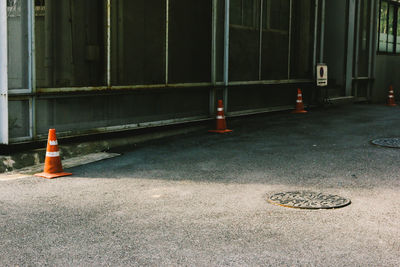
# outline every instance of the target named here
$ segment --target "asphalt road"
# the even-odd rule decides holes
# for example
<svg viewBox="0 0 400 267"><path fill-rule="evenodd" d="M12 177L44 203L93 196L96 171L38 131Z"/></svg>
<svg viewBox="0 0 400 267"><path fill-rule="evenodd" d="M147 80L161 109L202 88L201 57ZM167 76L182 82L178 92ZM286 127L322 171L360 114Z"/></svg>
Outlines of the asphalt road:
<svg viewBox="0 0 400 267"><path fill-rule="evenodd" d="M220 135L201 132L143 144L130 151L126 151L119 157L70 169L74 176L52 180L30 177L22 179L0 181L0 266L97 266L101 265L120 266L361 266L400 266L400 150L371 145L370 141L375 138L400 136L400 108L374 105L353 105L311 111L304 115L293 115L289 113L279 113L229 120L227 125L235 131L231 134ZM340 195L351 199L352 204L344 208L328 210L299 210L272 205L265 200L270 194L293 190L308 190Z"/></svg>

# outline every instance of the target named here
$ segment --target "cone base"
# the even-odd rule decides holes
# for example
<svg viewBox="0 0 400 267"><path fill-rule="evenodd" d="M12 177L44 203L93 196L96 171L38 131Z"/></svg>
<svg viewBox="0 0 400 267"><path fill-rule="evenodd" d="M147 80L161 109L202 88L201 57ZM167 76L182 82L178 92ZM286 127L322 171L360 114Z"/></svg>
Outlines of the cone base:
<svg viewBox="0 0 400 267"><path fill-rule="evenodd" d="M59 177L68 176L73 174L71 173L62 172L60 173L51 173L41 172L43 173L39 173L35 174L35 176L42 177L42 178L51 179Z"/></svg>
<svg viewBox="0 0 400 267"><path fill-rule="evenodd" d="M209 132L214 133L224 133L233 132L233 130L226 129L224 130L209 130Z"/></svg>
<svg viewBox="0 0 400 267"><path fill-rule="evenodd" d="M295 110L290 113L297 114L307 113L307 111L306 110Z"/></svg>
<svg viewBox="0 0 400 267"><path fill-rule="evenodd" d="M397 106L397 104L386 104L386 106Z"/></svg>

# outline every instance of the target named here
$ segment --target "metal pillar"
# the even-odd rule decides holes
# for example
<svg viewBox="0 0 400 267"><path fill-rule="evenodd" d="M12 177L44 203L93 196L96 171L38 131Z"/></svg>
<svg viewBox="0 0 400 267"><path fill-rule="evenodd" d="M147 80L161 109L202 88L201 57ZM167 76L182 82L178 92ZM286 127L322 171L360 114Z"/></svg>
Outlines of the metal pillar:
<svg viewBox="0 0 400 267"><path fill-rule="evenodd" d="M348 21L347 44L346 59L347 57L346 63L345 70L346 68L345 75L345 79L346 81L345 86L345 90L346 96L351 96L352 94L353 63L354 37L355 22L354 18L356 9L356 1L354 0L349 0L348 3Z"/></svg>
<svg viewBox="0 0 400 267"><path fill-rule="evenodd" d="M165 85L168 85L169 83L169 0L166 0L166 9L165 20L166 20L165 25L166 29L165 27Z"/></svg>
<svg viewBox="0 0 400 267"><path fill-rule="evenodd" d="M264 9L263 11L264 0L261 0L260 3L260 11L259 32L259 67L258 80L262 80L262 49L263 27L263 15Z"/></svg>
<svg viewBox="0 0 400 267"><path fill-rule="evenodd" d="M352 78L356 81L352 84L354 84L354 95L357 99L358 95L358 88L359 68L359 53L360 35L361 27L360 29L361 7L361 0L356 0L356 20L355 37L354 46L355 44L354 60L353 65L354 63L354 71L352 74Z"/></svg>
<svg viewBox="0 0 400 267"><path fill-rule="evenodd" d="M224 37L224 74L223 78L224 86L223 99L225 108L225 112L229 111L228 110L228 95L229 75L229 28L230 18L229 14L230 8L230 0L225 0L225 16Z"/></svg>
<svg viewBox="0 0 400 267"><path fill-rule="evenodd" d="M375 74L375 67L376 53L373 51L377 51L377 38L378 28L377 23L379 20L379 16L378 5L379 1L371 0L370 1L371 8L370 29L370 39L369 48L368 71L368 75L369 79L367 93L367 98L370 100L372 97L372 93Z"/></svg>
<svg viewBox="0 0 400 267"><path fill-rule="evenodd" d="M35 39L35 8L33 1L28 1L28 39L30 50L30 54L29 61L30 59L29 67L30 65L29 78L29 89L31 93L36 93L36 66ZM35 139L37 134L36 119L36 97L32 96L30 103L30 132L31 138Z"/></svg>
<svg viewBox="0 0 400 267"><path fill-rule="evenodd" d="M216 43L217 37L217 28L218 8L218 0L212 0L212 31L211 58L211 80L212 84L216 85L216 64L217 66L216 57L216 53L217 41Z"/></svg>
<svg viewBox="0 0 400 267"><path fill-rule="evenodd" d="M373 34L371 38L373 39L372 42L372 52L371 57L372 55L370 72L369 74L372 79L375 79L376 61L376 54L378 54L374 51L377 51L378 45L377 38L378 40L378 24L380 12L379 14L379 8L380 2L377 0L373 0L374 9L372 14L373 15L371 16L376 18L373 23L372 26L372 32Z"/></svg>
<svg viewBox="0 0 400 267"><path fill-rule="evenodd" d="M289 25L288 47L288 56L287 67L287 78L289 81L290 77L291 61L291 52L292 34L292 26L293 8L293 2L294 1L290 0L289 5Z"/></svg>
<svg viewBox="0 0 400 267"><path fill-rule="evenodd" d="M315 7L314 18L314 35L313 54L313 62L314 66L313 69L313 76L315 80L316 74L317 56L317 47L318 29L318 4L319 0L315 0L314 7Z"/></svg>
<svg viewBox="0 0 400 267"><path fill-rule="evenodd" d="M8 132L8 84L7 63L8 59L7 52L7 0L0 0L0 144L8 144L9 139Z"/></svg>
<svg viewBox="0 0 400 267"><path fill-rule="evenodd" d="M355 44L354 42L355 48L355 52L354 58L355 56L354 64L354 68L353 77L357 79L359 76L358 65L359 67L359 53L360 33L361 29L360 27L361 7L361 2L362 1L358 0L356 6L356 19L355 38Z"/></svg>
<svg viewBox="0 0 400 267"><path fill-rule="evenodd" d="M324 43L325 25L325 0L322 0L321 7L321 21L320 38L320 49L319 62L322 63L324 62Z"/></svg>
<svg viewBox="0 0 400 267"><path fill-rule="evenodd" d="M107 0L107 4L106 2L107 8L107 34L106 32L107 38L107 44L106 55L107 59L106 68L106 79L107 87L110 88L111 88L111 0Z"/></svg>
<svg viewBox="0 0 400 267"><path fill-rule="evenodd" d="M372 31L375 31L374 24L375 19L374 12L374 0L369 0L370 6L370 12L369 31L369 41L368 60L368 77L371 77L372 63L372 55L374 50L373 49L373 40L374 32Z"/></svg>
<svg viewBox="0 0 400 267"><path fill-rule="evenodd" d="M209 114L211 115L215 114L215 108L216 88L216 77L217 73L216 66L217 65L216 58L217 35L217 20L218 14L218 0L212 0L212 29L211 60L211 79L212 87L210 88L209 99Z"/></svg>

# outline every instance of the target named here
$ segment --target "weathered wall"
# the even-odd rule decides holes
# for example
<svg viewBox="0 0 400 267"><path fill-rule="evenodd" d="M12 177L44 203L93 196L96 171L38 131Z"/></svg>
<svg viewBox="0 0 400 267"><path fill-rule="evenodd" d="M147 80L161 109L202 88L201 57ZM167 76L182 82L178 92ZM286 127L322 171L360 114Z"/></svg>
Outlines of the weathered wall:
<svg viewBox="0 0 400 267"><path fill-rule="evenodd" d="M169 10L168 47L166 43L166 8L164 0L114 0L111 6L111 64L110 68L111 88L106 90L105 24L106 18L104 0L46 0L46 5L35 11L35 71L36 93L22 98L15 96L10 101L10 134L16 142L45 137L49 128L56 128L59 136L70 136L146 126L186 121L214 116L210 113L210 95L212 76L212 1L180 0L170 1ZM253 2L248 8L239 13L246 16L238 25L230 26L229 81L251 81L250 85L234 85L229 88L228 110L236 113L281 106L295 106L297 87L302 88L305 102L311 102L313 85L302 83L296 84L287 84L287 79L312 79L314 38L314 0L306 0L293 3L292 27L289 27L290 1L276 0L264 1L264 9L271 12L264 14L263 24L260 25L260 1L237 0L237 6L246 7ZM224 0L217 0L217 12L215 80L222 83L224 36ZM215 99L222 99L223 86L219 82ZM273 85L254 85L261 80L275 80ZM189 85L180 83L203 83ZM291 30L291 43L288 37ZM76 88L85 86L94 88Z"/></svg>
<svg viewBox="0 0 400 267"><path fill-rule="evenodd" d="M301 84L285 84L263 85L241 86L236 86L229 89L229 111L234 112L275 107L280 107L284 106L286 107L295 106L297 94L297 88L301 88L303 93L303 100L306 104L314 101L316 96L316 89L313 83L305 83Z"/></svg>
<svg viewBox="0 0 400 267"><path fill-rule="evenodd" d="M63 135L75 135L79 133L92 133L100 130L104 131L105 127L118 127L114 130L122 130L124 125L130 125L137 124L136 127L140 127L142 123L154 122L164 120L176 120L198 116L207 117L209 108L209 93L208 88L185 88L181 89L166 89L146 91L129 92L117 94L109 94L97 95L93 94L68 97L37 99L37 129L38 135L46 135L49 128L56 128Z"/></svg>

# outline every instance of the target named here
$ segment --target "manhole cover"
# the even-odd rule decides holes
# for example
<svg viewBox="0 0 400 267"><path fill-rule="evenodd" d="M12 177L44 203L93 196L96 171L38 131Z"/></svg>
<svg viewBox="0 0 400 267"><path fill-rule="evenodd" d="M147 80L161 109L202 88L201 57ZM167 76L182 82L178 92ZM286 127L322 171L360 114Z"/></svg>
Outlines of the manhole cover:
<svg viewBox="0 0 400 267"><path fill-rule="evenodd" d="M294 191L292 192L288 192L278 193L273 195L269 197L268 201L273 204L282 206L287 207L305 209L327 209L338 208L346 206L352 202L348 199L344 198L340 196L328 194L314 192L304 191Z"/></svg>
<svg viewBox="0 0 400 267"><path fill-rule="evenodd" d="M381 139L377 139L372 141L371 140L372 144L385 147L396 148L400 148L400 138L383 138Z"/></svg>

